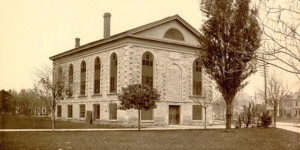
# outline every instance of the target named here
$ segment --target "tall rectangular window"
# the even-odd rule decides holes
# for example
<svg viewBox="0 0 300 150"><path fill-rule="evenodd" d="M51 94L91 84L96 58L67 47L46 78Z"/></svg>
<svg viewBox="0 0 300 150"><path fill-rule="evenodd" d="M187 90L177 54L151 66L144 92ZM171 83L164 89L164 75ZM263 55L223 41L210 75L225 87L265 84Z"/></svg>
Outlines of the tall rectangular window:
<svg viewBox="0 0 300 150"><path fill-rule="evenodd" d="M73 112L72 105L68 105L68 118L72 118L73 116Z"/></svg>
<svg viewBox="0 0 300 150"><path fill-rule="evenodd" d="M142 85L147 85L152 88L153 88L153 65L154 57L152 53L148 51L146 51L142 56ZM153 120L153 110L151 109L149 110L141 110L141 120Z"/></svg>
<svg viewBox="0 0 300 150"><path fill-rule="evenodd" d="M153 64L154 58L152 54L153 53L147 52L145 52L142 57L142 83L143 85L147 85L151 87L153 87Z"/></svg>
<svg viewBox="0 0 300 150"><path fill-rule="evenodd" d="M117 120L117 104L115 103L110 103L109 106L109 119L112 120Z"/></svg>
<svg viewBox="0 0 300 150"><path fill-rule="evenodd" d="M193 105L193 109L192 120L202 120L202 105Z"/></svg>
<svg viewBox="0 0 300 150"><path fill-rule="evenodd" d="M85 95L86 85L86 65L85 61L82 61L81 64L81 72L80 87L80 95Z"/></svg>
<svg viewBox="0 0 300 150"><path fill-rule="evenodd" d="M118 63L118 59L116 53L113 53L110 58L110 79L109 77L110 81L110 93L117 93L117 73Z"/></svg>
<svg viewBox="0 0 300 150"><path fill-rule="evenodd" d="M94 69L94 94L100 94L100 75L101 67L100 58L98 57L96 57L94 64L95 64Z"/></svg>
<svg viewBox="0 0 300 150"><path fill-rule="evenodd" d="M57 116L59 119L62 115L62 106L61 105L57 105Z"/></svg>
<svg viewBox="0 0 300 150"><path fill-rule="evenodd" d="M94 113L94 119L100 119L100 104L95 104L93 105Z"/></svg>
<svg viewBox="0 0 300 150"><path fill-rule="evenodd" d="M201 83L202 85L201 81L193 81L193 91L194 95L201 95L202 87Z"/></svg>
<svg viewBox="0 0 300 150"><path fill-rule="evenodd" d="M202 93L202 69L199 61L197 60L196 59L193 63L193 95L201 95Z"/></svg>
<svg viewBox="0 0 300 150"><path fill-rule="evenodd" d="M72 97L73 95L73 66L71 63L69 66L69 78L68 82L67 95L68 97Z"/></svg>
<svg viewBox="0 0 300 150"><path fill-rule="evenodd" d="M153 120L153 109L148 109L150 110L141 110L141 120Z"/></svg>
<svg viewBox="0 0 300 150"><path fill-rule="evenodd" d="M85 106L86 105L82 104L78 106L80 106L80 118L85 118Z"/></svg>

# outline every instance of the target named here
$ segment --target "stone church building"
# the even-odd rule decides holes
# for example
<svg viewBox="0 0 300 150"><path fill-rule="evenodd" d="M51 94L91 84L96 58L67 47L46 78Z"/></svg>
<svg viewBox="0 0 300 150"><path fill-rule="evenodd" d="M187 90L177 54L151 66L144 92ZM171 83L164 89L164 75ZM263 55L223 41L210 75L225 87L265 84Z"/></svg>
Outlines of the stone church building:
<svg viewBox="0 0 300 150"><path fill-rule="evenodd" d="M178 15L171 16L118 34L114 35L110 35L110 21L111 15L108 13L104 13L104 38L84 45L80 45L80 39L76 37L75 44L75 48L56 55L49 58L53 61L53 67L65 72L66 81L71 90L67 95L57 106L57 110L56 117L63 120L67 120L85 122L87 117L94 123L105 124L130 125L136 125L137 121L137 110L118 110L119 103L117 95L122 92L122 87L126 87L131 84L146 84L157 89L161 96L156 109L145 111L141 110L141 125L151 126L160 125L203 125L204 117L204 108L193 99L205 99L204 89L211 89L211 82L196 59L196 53L199 52L199 40L200 33ZM207 116L208 123L212 123L212 110L209 106Z"/></svg>

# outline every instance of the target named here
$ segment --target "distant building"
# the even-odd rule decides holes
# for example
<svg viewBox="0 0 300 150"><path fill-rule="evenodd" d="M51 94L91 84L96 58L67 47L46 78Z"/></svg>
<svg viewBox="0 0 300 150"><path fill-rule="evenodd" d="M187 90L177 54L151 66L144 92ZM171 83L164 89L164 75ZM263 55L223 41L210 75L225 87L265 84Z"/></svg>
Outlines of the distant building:
<svg viewBox="0 0 300 150"><path fill-rule="evenodd" d="M282 102L280 106L280 110L279 113L280 117L300 117L300 92L295 92L295 93L287 95L285 99Z"/></svg>
<svg viewBox="0 0 300 150"><path fill-rule="evenodd" d="M11 110L12 112L11 100L12 102L12 96L8 91L7 93L4 89L0 91L0 112L1 114L5 114L12 113Z"/></svg>
<svg viewBox="0 0 300 150"><path fill-rule="evenodd" d="M61 119L83 121L88 117L93 119L94 123L107 124L122 124L127 125L136 124L137 120L137 110L118 110L119 101L116 95L122 92L122 87L126 87L131 84L146 84L157 89L161 96L156 109L145 111L141 110L141 122L145 125L203 125L204 115L204 109L192 100L199 97L204 100L203 88L210 87L211 81L204 72L204 68L199 63L195 54L199 51L199 41L200 33L179 16L177 15L165 18L130 30L114 35L110 36L110 13L104 13L104 38L81 46L77 37L76 39L75 48L56 55L49 58L53 61L53 68L67 72L68 83L72 89L68 96L58 104L56 116ZM212 110L210 106L208 109L208 121L212 123Z"/></svg>

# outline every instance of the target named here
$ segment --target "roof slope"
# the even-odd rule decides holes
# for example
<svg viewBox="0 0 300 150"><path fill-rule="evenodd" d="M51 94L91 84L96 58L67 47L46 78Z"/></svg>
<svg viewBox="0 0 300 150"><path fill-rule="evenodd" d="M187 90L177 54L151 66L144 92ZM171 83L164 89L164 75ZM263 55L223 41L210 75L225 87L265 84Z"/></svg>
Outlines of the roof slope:
<svg viewBox="0 0 300 150"><path fill-rule="evenodd" d="M171 21L176 20L178 21L184 26L188 29L194 34L198 37L202 36L201 35L199 32L183 19L178 15L174 15L174 16L167 17L160 20L149 23L123 32L113 35L107 38L105 38L92 42L86 44L81 46L64 52L50 57L51 60L62 57L66 55L69 55L77 52L82 51L89 48L103 44L129 36L131 36L136 33L149 29Z"/></svg>

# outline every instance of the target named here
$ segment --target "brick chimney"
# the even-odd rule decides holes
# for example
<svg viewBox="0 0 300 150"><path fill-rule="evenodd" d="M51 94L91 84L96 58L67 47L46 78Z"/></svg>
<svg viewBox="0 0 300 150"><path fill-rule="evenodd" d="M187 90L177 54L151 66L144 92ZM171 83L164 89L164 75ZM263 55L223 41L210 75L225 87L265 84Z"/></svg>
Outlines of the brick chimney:
<svg viewBox="0 0 300 150"><path fill-rule="evenodd" d="M111 14L109 12L105 12L107 13L104 13L103 18L104 16L104 38L106 38L110 37L110 20Z"/></svg>
<svg viewBox="0 0 300 150"><path fill-rule="evenodd" d="M80 38L75 38L75 48L79 47L80 45Z"/></svg>

